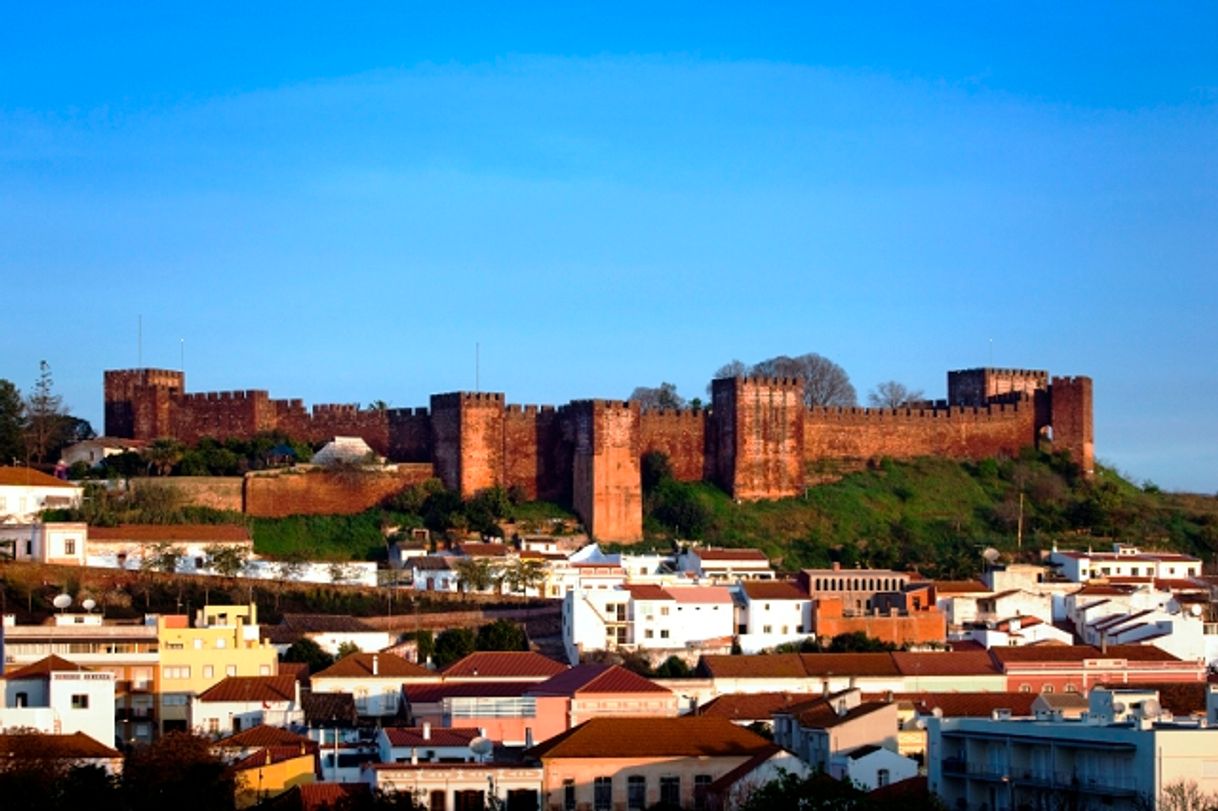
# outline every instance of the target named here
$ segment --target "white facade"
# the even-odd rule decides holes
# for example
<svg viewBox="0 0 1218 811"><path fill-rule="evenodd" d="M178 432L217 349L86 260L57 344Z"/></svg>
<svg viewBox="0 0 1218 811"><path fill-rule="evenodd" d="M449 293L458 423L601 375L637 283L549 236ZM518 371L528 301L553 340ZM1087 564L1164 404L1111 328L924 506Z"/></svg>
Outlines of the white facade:
<svg viewBox="0 0 1218 811"><path fill-rule="evenodd" d="M85 565L87 540L87 525L83 523L65 522L46 523L0 524L0 550L7 546L15 560L66 565Z"/></svg>
<svg viewBox="0 0 1218 811"><path fill-rule="evenodd" d="M107 746L115 746L115 678L113 673L105 671L67 670L53 671L43 675L5 681L5 706L0 712L0 729L6 732L24 728L50 734L69 734L80 732Z"/></svg>
<svg viewBox="0 0 1218 811"><path fill-rule="evenodd" d="M563 627L564 643L570 663L578 663L580 652L605 650L682 649L708 641L733 637L735 630L734 605L729 591L723 587L710 586L660 587L653 586L637 591L625 587L567 591L563 604Z"/></svg>
<svg viewBox="0 0 1218 811"><path fill-rule="evenodd" d="M700 578L726 583L734 583L742 579L773 579L775 574L767 558L759 550L747 549L707 549L690 548L676 558L677 570L690 573Z"/></svg>
<svg viewBox="0 0 1218 811"><path fill-rule="evenodd" d="M950 809L1008 809L1043 806L1069 795L1081 806L1132 810L1158 806L1167 787L1192 782L1205 794L1218 793L1218 729L1190 721L1174 722L1162 716L1153 692L1092 690L1089 713L1080 720L989 719L983 718L928 718L928 786Z"/></svg>
<svg viewBox="0 0 1218 811"><path fill-rule="evenodd" d="M454 734L455 730L448 729L436 730L434 737L431 723L424 723L418 728L383 728L377 731L376 738L380 762L416 764L423 762L441 762L474 761L476 758L469 745L474 736Z"/></svg>
<svg viewBox="0 0 1218 811"><path fill-rule="evenodd" d="M1045 643L1069 645L1073 643L1073 635L1048 623L1035 618L1014 617L990 627L979 627L970 629L964 637L977 642L986 648L1031 645Z"/></svg>
<svg viewBox="0 0 1218 811"><path fill-rule="evenodd" d="M865 791L869 791L917 776L918 772L918 764L914 759L903 756L892 750L882 747L866 746L831 759L829 774L838 780L849 780Z"/></svg>
<svg viewBox="0 0 1218 811"><path fill-rule="evenodd" d="M1130 578L1182 579L1200 576L1202 572L1201 560L1191 556L1173 553L1145 552L1136 547L1115 543L1112 552L1052 551L1047 559L1051 566L1056 567L1062 576L1074 582L1081 583L1097 578L1109 578L1113 577Z"/></svg>
<svg viewBox="0 0 1218 811"><path fill-rule="evenodd" d="M224 737L263 724L274 726L289 727L303 722L303 714L299 699L299 687L293 701L276 700L232 701L203 701L197 696L191 696L189 724L196 733Z"/></svg>
<svg viewBox="0 0 1218 811"><path fill-rule="evenodd" d="M757 584L758 590L754 591L748 583L742 583L738 592L741 598L741 607L737 618L739 627L744 629L737 638L743 654L752 654L787 643L798 642L811 637L811 599L806 596L788 596L767 594L767 588L778 585L766 582Z"/></svg>
<svg viewBox="0 0 1218 811"><path fill-rule="evenodd" d="M80 506L83 493L82 486L59 480L38 471L22 468L0 468L0 524L30 524L36 522L42 510L53 508L74 508Z"/></svg>

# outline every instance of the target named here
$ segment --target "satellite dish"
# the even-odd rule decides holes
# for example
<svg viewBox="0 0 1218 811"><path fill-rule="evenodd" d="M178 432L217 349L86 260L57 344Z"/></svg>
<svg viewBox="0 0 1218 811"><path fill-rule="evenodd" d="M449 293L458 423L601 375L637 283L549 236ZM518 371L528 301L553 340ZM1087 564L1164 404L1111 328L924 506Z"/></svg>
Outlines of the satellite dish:
<svg viewBox="0 0 1218 811"><path fill-rule="evenodd" d="M53 599L52 604L56 609L64 610L72 604L72 599L70 595L66 594L59 594Z"/></svg>
<svg viewBox="0 0 1218 811"><path fill-rule="evenodd" d="M1143 701L1141 707L1143 716L1149 718L1156 718L1160 715L1162 711L1160 703L1157 699L1151 698Z"/></svg>
<svg viewBox="0 0 1218 811"><path fill-rule="evenodd" d="M1118 714L1126 711L1126 705L1122 702L1118 701L1113 703L1113 711Z"/></svg>
<svg viewBox="0 0 1218 811"><path fill-rule="evenodd" d="M96 605L96 601L91 598L86 598L81 604L86 612L91 612Z"/></svg>
<svg viewBox="0 0 1218 811"><path fill-rule="evenodd" d="M993 563L1000 557L1000 553L995 547L988 547L982 552L982 556L987 562Z"/></svg>
<svg viewBox="0 0 1218 811"><path fill-rule="evenodd" d="M1190 607L1190 611L1193 616L1200 616L1202 613L1202 606L1198 604L1194 604Z"/></svg>
<svg viewBox="0 0 1218 811"><path fill-rule="evenodd" d="M493 751L494 745L492 740L483 736L477 736L472 739L469 744L469 749L477 756L482 757L490 755Z"/></svg>

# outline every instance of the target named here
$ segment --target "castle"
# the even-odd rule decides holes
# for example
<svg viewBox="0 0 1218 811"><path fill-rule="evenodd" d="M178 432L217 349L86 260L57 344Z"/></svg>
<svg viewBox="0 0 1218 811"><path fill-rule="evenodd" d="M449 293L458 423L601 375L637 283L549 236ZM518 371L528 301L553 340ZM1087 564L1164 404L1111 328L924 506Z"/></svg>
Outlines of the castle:
<svg viewBox="0 0 1218 811"><path fill-rule="evenodd" d="M1087 377L1052 377L1043 371L984 368L948 372L948 400L909 409L806 407L800 379L727 377L713 381L710 409L642 412L636 402L582 399L560 407L508 405L502 393L460 392L432 395L429 408L375 410L351 405L316 405L307 411L300 400L272 400L265 390L187 394L182 371L143 368L104 372L105 430L109 436L143 439L173 437L190 444L206 436L221 439L275 431L315 443L340 435L360 436L379 453L394 461L428 463L444 485L466 497L489 486L518 487L529 497L572 505L595 539L633 542L642 536L641 459L652 450L666 453L678 480L712 480L740 501L779 498L802 494L812 463L926 456L971 459L1013 454L1046 438L1070 455L1087 477L1093 474L1092 380Z"/></svg>

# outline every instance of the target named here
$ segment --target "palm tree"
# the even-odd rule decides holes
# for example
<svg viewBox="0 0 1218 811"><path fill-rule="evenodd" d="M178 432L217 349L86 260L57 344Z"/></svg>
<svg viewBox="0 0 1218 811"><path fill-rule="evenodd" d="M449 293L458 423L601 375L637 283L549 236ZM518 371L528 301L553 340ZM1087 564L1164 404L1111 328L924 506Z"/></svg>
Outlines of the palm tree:
<svg viewBox="0 0 1218 811"><path fill-rule="evenodd" d="M156 440L146 449L143 454L151 469L157 470L158 475L164 476L169 474L177 463L181 461L185 451L183 444L174 438L161 438Z"/></svg>

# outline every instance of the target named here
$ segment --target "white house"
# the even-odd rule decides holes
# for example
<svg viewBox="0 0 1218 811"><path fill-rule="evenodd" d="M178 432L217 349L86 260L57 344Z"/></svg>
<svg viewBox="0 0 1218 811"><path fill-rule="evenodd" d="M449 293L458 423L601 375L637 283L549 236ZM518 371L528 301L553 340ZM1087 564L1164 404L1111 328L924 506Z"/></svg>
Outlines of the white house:
<svg viewBox="0 0 1218 811"><path fill-rule="evenodd" d="M897 753L899 742L899 709L896 702L862 701L860 689L851 688L802 703L789 706L774 713L774 742L797 755L812 768L822 770L841 780L845 772L845 754L863 746L874 745Z"/></svg>
<svg viewBox="0 0 1218 811"><path fill-rule="evenodd" d="M391 653L358 653L344 657L329 667L311 676L310 682L313 693L346 693L352 695L359 716L383 718L396 715L400 711L402 687L406 684L435 683L440 680L440 675Z"/></svg>
<svg viewBox="0 0 1218 811"><path fill-rule="evenodd" d="M301 722L303 718L299 683L292 675L279 676L236 676L227 678L200 694L191 698L190 713L190 725L197 733L225 737L261 724L276 726L287 726Z"/></svg>
<svg viewBox="0 0 1218 811"><path fill-rule="evenodd" d="M986 648L1031 645L1046 643L1068 645L1073 644L1074 639L1072 634L1034 616L1013 616L1005 619L980 624L966 631L964 637L975 641Z"/></svg>
<svg viewBox="0 0 1218 811"><path fill-rule="evenodd" d="M46 734L69 734L80 732L109 747L115 743L115 675L111 672L84 667L55 656L51 656L4 675L4 707L0 711L0 730L9 732L20 729L33 729Z"/></svg>
<svg viewBox="0 0 1218 811"><path fill-rule="evenodd" d="M773 579L775 575L767 557L760 550L744 548L728 549L719 549L691 547L678 556L677 563L679 570L692 573L698 577L720 582L732 583L742 579Z"/></svg>
<svg viewBox="0 0 1218 811"><path fill-rule="evenodd" d="M1167 788L1192 783L1205 795L1218 792L1218 771L1212 766L1218 746L1218 729L1193 719L1176 720L1163 713L1155 691L1093 689L1089 695L1089 711L1079 719L949 718L928 718L928 779L930 791L952 809L1048 807L1066 795L1081 807L1103 807L1122 811L1160 806ZM1212 718L1215 703L1211 689L1209 705Z"/></svg>
<svg viewBox="0 0 1218 811"><path fill-rule="evenodd" d="M742 580L738 587L741 600L739 624L743 629L739 636L739 645L746 655L785 643L801 641L811 636L811 598L796 582L763 580Z"/></svg>
<svg viewBox="0 0 1218 811"><path fill-rule="evenodd" d="M433 728L429 722L416 727L386 727L378 731L377 740L380 762L386 763L455 762L468 762L476 760L477 756L469 746L475 738L483 737L483 731L477 728Z"/></svg>
<svg viewBox="0 0 1218 811"><path fill-rule="evenodd" d="M0 556L17 560L60 565L85 565L88 539L88 527L85 523L69 522L52 522L25 524L0 524Z"/></svg>
<svg viewBox="0 0 1218 811"><path fill-rule="evenodd" d="M1053 549L1048 558L1048 563L1059 571L1061 576L1073 582L1082 583L1098 578L1182 579L1200 576L1202 569L1202 561L1192 556L1176 553L1144 551L1134 546L1116 543L1111 552L1078 551Z"/></svg>
<svg viewBox="0 0 1218 811"><path fill-rule="evenodd" d="M80 506L83 494L83 487L27 467L0 467L0 524L30 524L36 522L42 510L56 508L75 508Z"/></svg>
<svg viewBox="0 0 1218 811"><path fill-rule="evenodd" d="M63 449L60 457L68 467L80 462L91 468L97 467L108 457L128 452L138 452L144 449L148 443L144 440L116 437L97 437L75 443Z"/></svg>
<svg viewBox="0 0 1218 811"><path fill-rule="evenodd" d="M849 780L867 792L917 776L918 772L918 763L914 759L900 755L895 751L876 744L867 744L844 753L835 758L831 763L830 774L839 780Z"/></svg>

